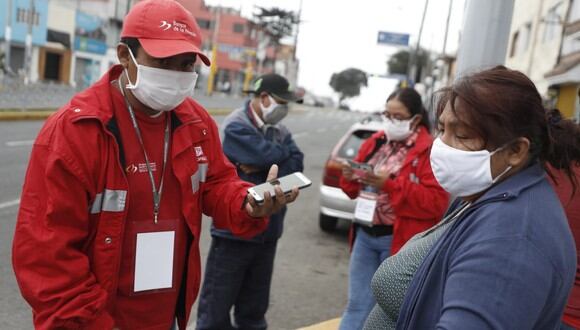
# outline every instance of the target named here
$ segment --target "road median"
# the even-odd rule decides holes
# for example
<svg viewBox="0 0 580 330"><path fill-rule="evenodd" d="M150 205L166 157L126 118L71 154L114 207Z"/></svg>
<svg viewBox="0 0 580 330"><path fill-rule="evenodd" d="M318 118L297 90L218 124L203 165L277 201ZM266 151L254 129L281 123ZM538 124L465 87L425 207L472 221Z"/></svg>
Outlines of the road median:
<svg viewBox="0 0 580 330"><path fill-rule="evenodd" d="M28 109L24 110L18 109L0 109L0 121L8 121L31 120L44 120L56 111L56 109ZM207 109L208 113L213 116L226 115L230 113L234 109L216 108L214 109Z"/></svg>

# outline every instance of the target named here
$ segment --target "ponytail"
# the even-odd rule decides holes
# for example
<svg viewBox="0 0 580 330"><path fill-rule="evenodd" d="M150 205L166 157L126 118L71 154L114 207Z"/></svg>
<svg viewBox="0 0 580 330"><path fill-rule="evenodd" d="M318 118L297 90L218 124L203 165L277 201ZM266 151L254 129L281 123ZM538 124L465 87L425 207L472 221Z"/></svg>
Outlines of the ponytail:
<svg viewBox="0 0 580 330"><path fill-rule="evenodd" d="M548 110L546 116L547 140L542 146L539 156L540 160L548 163L555 169L562 171L568 176L572 184L574 195L578 186L578 179L575 174L574 167L580 165L580 126L571 120L563 118L558 109ZM548 171L553 180L555 181L554 176Z"/></svg>

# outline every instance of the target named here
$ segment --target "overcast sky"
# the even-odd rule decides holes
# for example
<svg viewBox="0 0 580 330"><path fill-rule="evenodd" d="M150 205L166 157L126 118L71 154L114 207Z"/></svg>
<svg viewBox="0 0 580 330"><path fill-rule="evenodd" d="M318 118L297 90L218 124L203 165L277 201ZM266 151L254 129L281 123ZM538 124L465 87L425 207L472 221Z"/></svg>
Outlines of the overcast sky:
<svg viewBox="0 0 580 330"><path fill-rule="evenodd" d="M386 62L391 54L396 52L397 48L376 44L378 31L409 33L413 44L418 35L425 0L358 0L354 1L336 0L332 1L312 0L303 0L302 17L303 23L300 28L297 55L300 61L299 85L319 95L333 96L333 92L328 84L332 73L351 67L359 68L368 73L379 74L386 74ZM442 51L445 26L450 0L430 0L421 42L423 46L436 51ZM298 10L300 0L205 0L208 5L220 5L241 9L244 16L250 17L255 10L255 6L276 7L293 10ZM459 39L459 31L462 25L464 4L466 0L453 0L453 8L447 45L447 52L455 53Z"/></svg>

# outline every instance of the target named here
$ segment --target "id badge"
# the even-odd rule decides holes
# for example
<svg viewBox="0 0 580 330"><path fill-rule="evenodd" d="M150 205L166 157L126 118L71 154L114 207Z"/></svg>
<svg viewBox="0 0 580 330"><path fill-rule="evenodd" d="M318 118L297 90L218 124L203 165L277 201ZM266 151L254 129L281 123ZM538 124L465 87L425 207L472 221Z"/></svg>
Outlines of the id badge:
<svg viewBox="0 0 580 330"><path fill-rule="evenodd" d="M377 205L378 196L375 192L361 191L358 197L356 204L354 216L354 221L362 225L372 227L373 223L374 216Z"/></svg>
<svg viewBox="0 0 580 330"><path fill-rule="evenodd" d="M175 250L177 241L179 238L177 230L178 220L160 220L155 224L151 221L147 221L133 222L132 227L131 234L134 239L134 244L135 250L134 254L133 275L133 294L139 294L152 291L169 291L174 289L175 265Z"/></svg>

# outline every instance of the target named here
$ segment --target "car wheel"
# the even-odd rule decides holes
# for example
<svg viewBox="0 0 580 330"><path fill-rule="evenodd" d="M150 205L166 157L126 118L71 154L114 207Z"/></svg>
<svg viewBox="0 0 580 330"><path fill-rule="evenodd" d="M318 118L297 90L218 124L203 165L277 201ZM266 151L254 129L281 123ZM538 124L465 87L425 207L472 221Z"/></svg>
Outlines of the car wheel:
<svg viewBox="0 0 580 330"><path fill-rule="evenodd" d="M329 232L333 232L336 228L338 220L337 218L328 216L321 213L319 216L319 225L322 231Z"/></svg>

